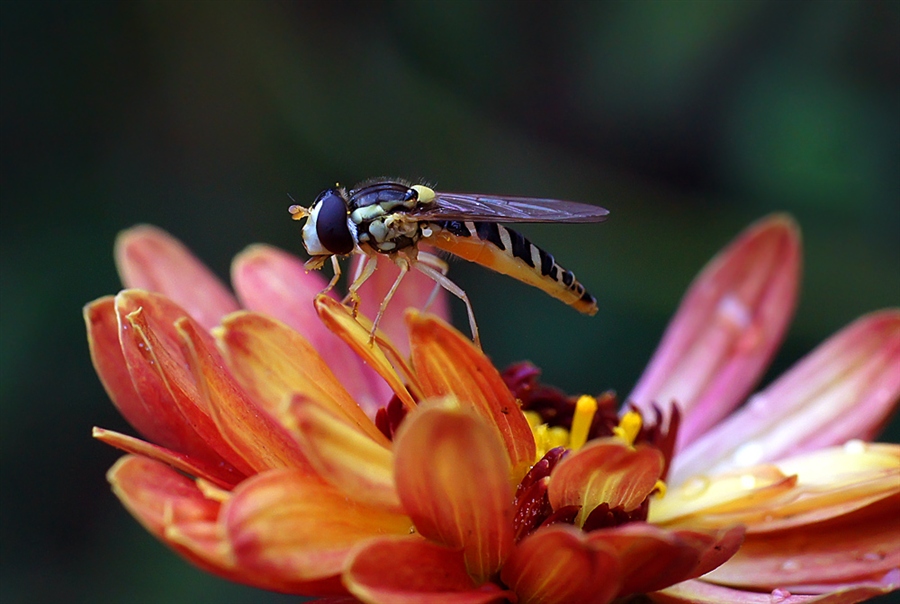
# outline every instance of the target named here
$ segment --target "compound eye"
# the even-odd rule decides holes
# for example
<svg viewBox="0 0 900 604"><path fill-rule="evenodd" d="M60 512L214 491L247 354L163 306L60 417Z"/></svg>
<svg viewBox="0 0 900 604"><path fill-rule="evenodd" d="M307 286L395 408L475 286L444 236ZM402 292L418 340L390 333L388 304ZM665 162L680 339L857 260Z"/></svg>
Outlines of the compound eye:
<svg viewBox="0 0 900 604"><path fill-rule="evenodd" d="M316 221L316 233L322 246L333 254L342 255L349 254L354 248L355 242L348 226L348 210L346 202L339 192L332 188L321 193L317 200L319 206Z"/></svg>

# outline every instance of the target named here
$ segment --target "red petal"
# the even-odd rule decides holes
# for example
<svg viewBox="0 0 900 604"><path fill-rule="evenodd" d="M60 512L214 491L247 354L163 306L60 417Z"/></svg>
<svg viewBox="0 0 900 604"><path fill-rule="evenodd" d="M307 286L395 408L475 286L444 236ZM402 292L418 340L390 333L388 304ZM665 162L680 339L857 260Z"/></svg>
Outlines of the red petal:
<svg viewBox="0 0 900 604"><path fill-rule="evenodd" d="M185 318L176 321L176 327L183 340L185 355L208 408L221 435L249 466L258 472L273 468L292 467L308 468L308 464L299 448L285 428L262 408L249 399L225 368L223 361L194 323Z"/></svg>
<svg viewBox="0 0 900 604"><path fill-rule="evenodd" d="M533 435L525 417L499 373L487 357L466 338L437 317L410 312L406 315L410 330L411 362L421 384L423 398L453 395L463 404L474 409L496 427L500 434L509 457L517 482L535 461L536 450Z"/></svg>
<svg viewBox="0 0 900 604"><path fill-rule="evenodd" d="M119 340L134 386L144 401L148 412L154 416L166 433L157 443L163 446L216 464L224 459L245 475L251 474L252 470L221 437L197 389L197 385L186 364L174 323L178 319L187 317L184 310L163 296L138 290L125 290L116 297L116 310L119 326ZM205 332L202 336L211 342L211 338Z"/></svg>
<svg viewBox="0 0 900 604"><path fill-rule="evenodd" d="M163 463L183 472L195 477L201 477L225 489L231 489L246 477L224 462L220 464L211 464L207 462L178 452L163 448L129 436L95 427L92 432L93 437L105 443L127 452L137 454Z"/></svg>
<svg viewBox="0 0 900 604"><path fill-rule="evenodd" d="M328 577L340 572L351 550L365 540L384 535L407 535L411 527L409 518L349 500L344 493L312 476L293 470L273 470L256 476L241 484L223 510L223 517L236 559L241 567L262 575L298 580L308 580Z"/></svg>
<svg viewBox="0 0 900 604"><path fill-rule="evenodd" d="M223 316L238 309L238 303L221 281L192 254L180 241L158 228L146 225L142 225L123 231L117 238L115 248L115 259L125 288L143 289L164 294L184 308L207 329L216 325Z"/></svg>
<svg viewBox="0 0 900 604"><path fill-rule="evenodd" d="M385 446L389 445L388 441L350 396L340 382L324 363L322 358L306 339L283 324L263 315L244 311L227 316L215 335L235 377L251 398L271 413L276 414L292 394L299 394L325 406L345 418L361 432Z"/></svg>
<svg viewBox="0 0 900 604"><path fill-rule="evenodd" d="M581 508L575 523L581 525L593 509L604 502L612 508L620 506L627 512L636 509L652 491L663 470L664 460L661 453L656 449L645 447L633 448L613 439L599 439L589 443L582 449L564 459L553 471L548 488L549 501L555 510L567 506L577 506Z"/></svg>
<svg viewBox="0 0 900 604"><path fill-rule="evenodd" d="M512 522L513 489L509 481L509 467L507 459L495 431L477 416L455 409L419 407L417 411L406 418L395 440L395 478L401 501L421 535L452 547L462 547L469 572L477 582L484 582L499 568L512 546L513 539Z"/></svg>
<svg viewBox="0 0 900 604"><path fill-rule="evenodd" d="M653 403L668 407L674 400L684 412L678 438L678 449L693 441L724 417L741 402L761 375L782 338L795 306L800 272L800 238L796 224L786 215L774 215L751 226L709 263L695 280L684 297L646 371L628 399L638 405L645 414L651 416Z"/></svg>
<svg viewBox="0 0 900 604"><path fill-rule="evenodd" d="M481 604L515 598L512 594L491 583L477 585L467 573L463 557L459 550L445 547L414 536L402 538L381 538L368 543L353 555L344 574L344 581L351 593L367 602L381 604L412 604L426 602L433 604Z"/></svg>
<svg viewBox="0 0 900 604"><path fill-rule="evenodd" d="M275 317L303 335L321 355L331 370L340 376L346 388L362 408L372 413L390 399L391 391L380 377L359 358L348 345L329 330L319 318L313 304L314 297L325 289L326 283L320 274L308 271L301 260L277 248L256 244L238 255L232 264L232 280L244 307Z"/></svg>
<svg viewBox="0 0 900 604"><path fill-rule="evenodd" d="M592 604L604 604L613 600L620 589L621 566L615 552L601 544L587 544L581 531L565 524L540 529L522 541L516 548L502 570L501 575L503 582L511 587L519 597L519 603L562 604L577 603Z"/></svg>

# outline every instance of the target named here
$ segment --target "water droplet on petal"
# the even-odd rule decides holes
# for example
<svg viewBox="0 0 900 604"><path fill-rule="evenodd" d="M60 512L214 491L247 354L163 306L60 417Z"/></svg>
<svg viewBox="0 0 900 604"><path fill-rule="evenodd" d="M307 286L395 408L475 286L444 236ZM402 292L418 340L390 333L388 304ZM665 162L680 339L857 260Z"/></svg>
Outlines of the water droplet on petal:
<svg viewBox="0 0 900 604"><path fill-rule="evenodd" d="M800 564L797 560L787 559L781 565L781 570L790 572L798 570L800 568Z"/></svg>
<svg viewBox="0 0 900 604"><path fill-rule="evenodd" d="M708 488L710 483L709 479L705 476L694 476L685 482L680 489L683 496L687 498L691 498L698 497L704 493Z"/></svg>
<svg viewBox="0 0 900 604"><path fill-rule="evenodd" d="M843 447L845 453L852 454L861 454L865 452L867 447L865 442L856 438L845 443Z"/></svg>
<svg viewBox="0 0 900 604"><path fill-rule="evenodd" d="M742 488L746 490L750 490L756 487L757 483L756 477L750 474L745 474L740 477L739 481Z"/></svg>
<svg viewBox="0 0 900 604"><path fill-rule="evenodd" d="M869 562L879 562L885 558L885 554L880 552L866 552L862 557L863 560Z"/></svg>
<svg viewBox="0 0 900 604"><path fill-rule="evenodd" d="M732 461L739 467L746 467L758 464L763 459L764 451L762 444L757 441L751 441L739 446L732 456Z"/></svg>
<svg viewBox="0 0 900 604"><path fill-rule="evenodd" d="M791 592L787 590L779 588L777 588L771 592L770 596L773 603L783 602L788 599L792 596Z"/></svg>

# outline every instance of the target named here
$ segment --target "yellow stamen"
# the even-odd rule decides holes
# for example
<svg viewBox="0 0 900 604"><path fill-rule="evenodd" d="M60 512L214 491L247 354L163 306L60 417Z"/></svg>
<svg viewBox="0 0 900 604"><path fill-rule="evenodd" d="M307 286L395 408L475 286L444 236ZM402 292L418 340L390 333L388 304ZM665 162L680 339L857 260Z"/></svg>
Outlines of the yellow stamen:
<svg viewBox="0 0 900 604"><path fill-rule="evenodd" d="M635 411L628 411L622 417L617 427L613 428L614 435L624 441L629 445L633 444L642 427L642 422L641 415Z"/></svg>
<svg viewBox="0 0 900 604"><path fill-rule="evenodd" d="M654 486L654 490L657 491L656 496L657 499L661 499L665 497L667 491L667 487L665 482L661 480L657 480Z"/></svg>
<svg viewBox="0 0 900 604"><path fill-rule="evenodd" d="M593 397L586 395L582 395L577 401L570 434L569 447L573 450L578 450L586 443L591 423L597 410L597 401Z"/></svg>

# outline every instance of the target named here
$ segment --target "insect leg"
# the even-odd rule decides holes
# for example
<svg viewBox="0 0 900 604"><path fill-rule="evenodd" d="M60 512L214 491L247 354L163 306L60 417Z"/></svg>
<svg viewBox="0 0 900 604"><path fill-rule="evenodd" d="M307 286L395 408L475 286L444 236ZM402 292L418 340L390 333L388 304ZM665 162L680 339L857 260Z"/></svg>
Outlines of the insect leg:
<svg viewBox="0 0 900 604"><path fill-rule="evenodd" d="M436 255L420 251L418 255L418 260L438 270L445 278L449 269L449 265L442 259ZM434 288L426 302L422 308L422 310L427 310L434 301L438 292L440 289L440 283L436 282Z"/></svg>
<svg viewBox="0 0 900 604"><path fill-rule="evenodd" d="M374 320L370 334L369 342L370 346L374 340L378 326L388 305L398 288L402 280L408 273L410 269L410 262L405 258L398 256L393 258L400 270L398 276L381 303L379 310Z"/></svg>
<svg viewBox="0 0 900 604"><path fill-rule="evenodd" d="M473 309L468 297L464 291L439 270L424 263L415 263L415 268L429 277L442 287L462 300L466 306L471 331L475 345L480 349L481 348L479 335Z"/></svg>
<svg viewBox="0 0 900 604"><path fill-rule="evenodd" d="M374 272L377 267L377 258L373 255L365 254L365 258L360 263L360 265L355 272L355 278L349 286L347 294L341 303L346 304L350 301L352 305L353 316L356 315L359 303L359 296L357 291Z"/></svg>
<svg viewBox="0 0 900 604"><path fill-rule="evenodd" d="M341 275L341 268L337 256L333 255L330 257L333 268L333 276L329 283L322 293L326 293L335 287Z"/></svg>

